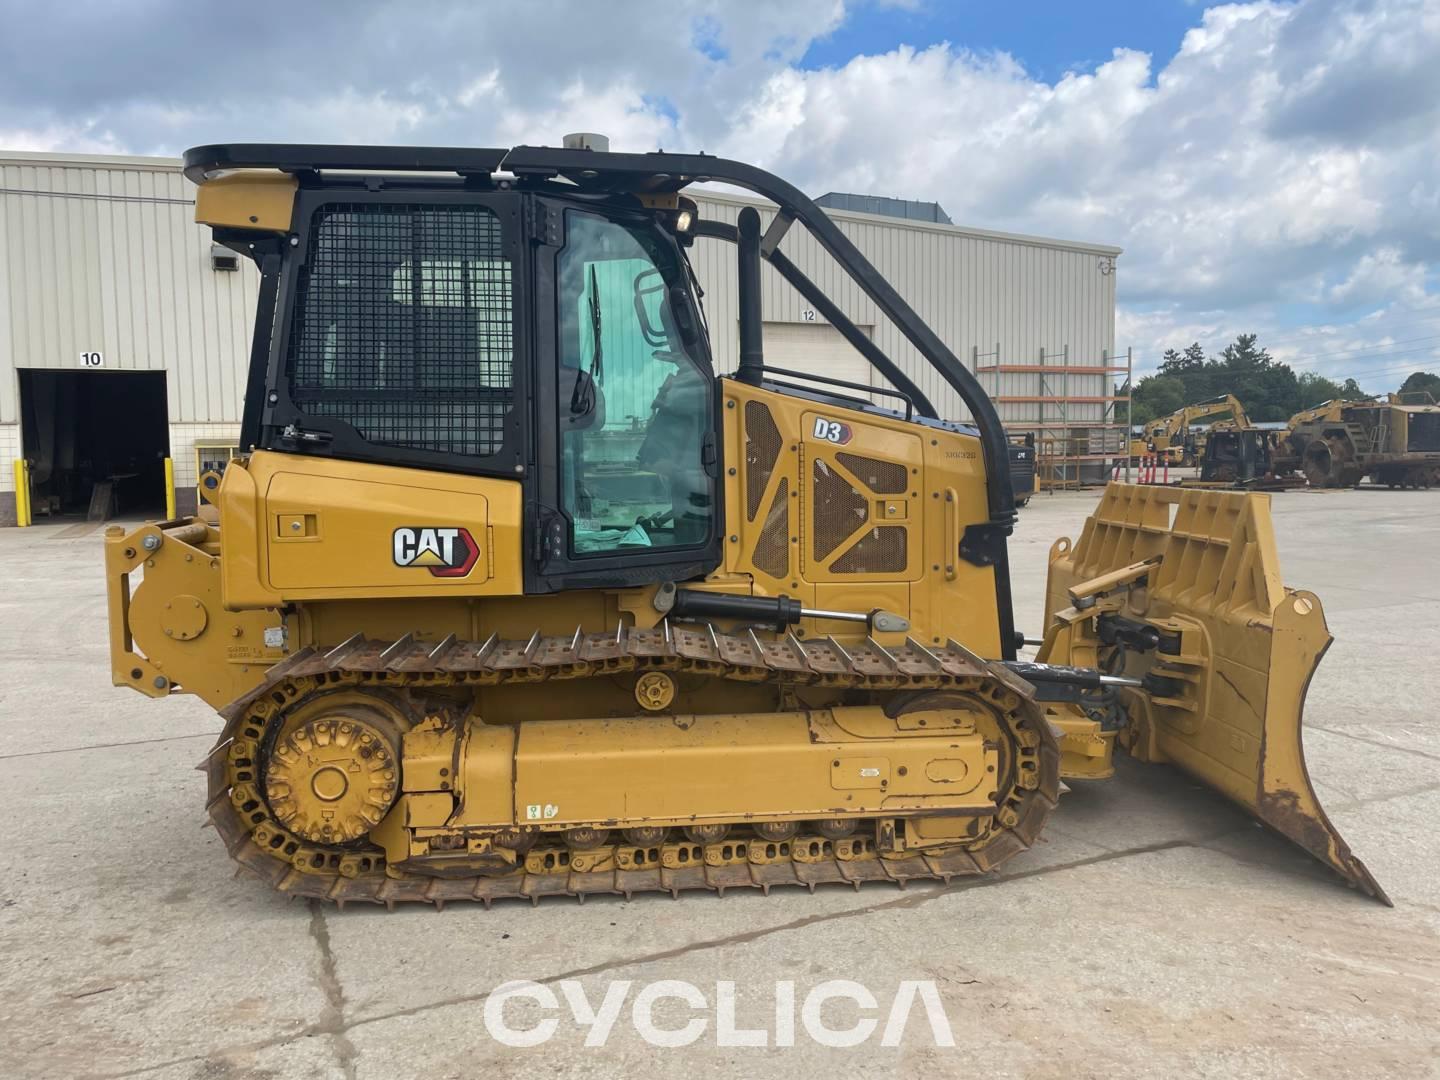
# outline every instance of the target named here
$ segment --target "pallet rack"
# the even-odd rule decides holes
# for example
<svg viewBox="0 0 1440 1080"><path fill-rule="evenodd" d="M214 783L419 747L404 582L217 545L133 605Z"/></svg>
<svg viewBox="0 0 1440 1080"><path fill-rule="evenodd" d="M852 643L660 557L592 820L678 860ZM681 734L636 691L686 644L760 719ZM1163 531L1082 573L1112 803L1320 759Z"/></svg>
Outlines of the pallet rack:
<svg viewBox="0 0 1440 1080"><path fill-rule="evenodd" d="M1004 363L999 342L991 353L981 353L978 346L972 346L972 365L978 377L991 376L991 398L999 405L1034 405L1035 416L1003 421L1007 431L1034 432L1036 447L1036 480L1038 489L1076 488L1082 485L1081 466L1086 463L1102 463L1102 471L1109 473L1114 462L1123 462L1127 480L1130 467L1129 454L1133 352L1127 348L1122 365L1107 351L1102 352L1101 364L1071 362L1069 345L1053 353L1042 346L1034 363ZM1125 373L1125 394L1076 394L1071 391L1071 376L1105 378ZM999 394L999 382L1002 374L1036 375L1036 394ZM1075 418L1076 405L1102 405L1100 420ZM1126 420L1119 422L1119 405L1125 404ZM1112 439L1108 432L1121 431L1120 437ZM1100 432L1099 449L1093 434Z"/></svg>

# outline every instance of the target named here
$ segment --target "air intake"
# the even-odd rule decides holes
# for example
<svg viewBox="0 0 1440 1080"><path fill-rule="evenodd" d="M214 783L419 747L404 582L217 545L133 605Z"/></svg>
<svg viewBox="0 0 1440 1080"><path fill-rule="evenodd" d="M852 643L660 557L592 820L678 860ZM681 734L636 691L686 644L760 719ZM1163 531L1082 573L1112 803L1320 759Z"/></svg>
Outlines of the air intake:
<svg viewBox="0 0 1440 1080"><path fill-rule="evenodd" d="M759 401L748 401L745 406L746 456L746 486L747 520L755 521L763 495L771 477L781 449L781 437L768 407Z"/></svg>
<svg viewBox="0 0 1440 1080"><path fill-rule="evenodd" d="M789 570L789 516L788 512L789 492L789 478L781 478L750 559L756 568L777 579L787 577Z"/></svg>
<svg viewBox="0 0 1440 1080"><path fill-rule="evenodd" d="M908 489L908 473L904 465L846 453L836 453L836 460L877 494L902 494Z"/></svg>
<svg viewBox="0 0 1440 1080"><path fill-rule="evenodd" d="M813 464L813 508L814 552L817 559L822 562L869 520L869 500L838 472L822 459L817 458Z"/></svg>
<svg viewBox="0 0 1440 1080"><path fill-rule="evenodd" d="M830 568L832 574L845 574L900 573L906 571L908 559L907 545L908 531L905 526L877 526L863 534L858 541L836 560Z"/></svg>

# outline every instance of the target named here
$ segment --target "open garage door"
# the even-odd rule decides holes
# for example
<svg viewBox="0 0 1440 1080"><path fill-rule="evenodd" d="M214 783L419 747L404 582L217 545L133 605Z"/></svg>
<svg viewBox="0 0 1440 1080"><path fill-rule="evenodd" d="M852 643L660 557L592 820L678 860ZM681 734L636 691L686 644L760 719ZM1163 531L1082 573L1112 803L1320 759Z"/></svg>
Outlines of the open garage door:
<svg viewBox="0 0 1440 1080"><path fill-rule="evenodd" d="M764 327L764 358L767 366L786 368L831 378L871 385L881 384L880 378L871 368L867 360L852 348L835 328L825 323L797 323L765 322ZM860 326L861 331L870 337L872 327Z"/></svg>
<svg viewBox="0 0 1440 1080"><path fill-rule="evenodd" d="M166 505L165 460L169 454L166 384L164 372L104 372L21 369L20 376L23 454L29 464L32 515L88 515L93 502L97 519L118 515L163 517Z"/></svg>

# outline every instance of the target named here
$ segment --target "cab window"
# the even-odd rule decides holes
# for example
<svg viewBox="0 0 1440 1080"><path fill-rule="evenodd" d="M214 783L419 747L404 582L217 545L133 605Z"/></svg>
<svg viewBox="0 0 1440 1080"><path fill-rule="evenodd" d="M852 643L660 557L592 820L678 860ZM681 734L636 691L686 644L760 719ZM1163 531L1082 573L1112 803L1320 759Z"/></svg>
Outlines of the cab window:
<svg viewBox="0 0 1440 1080"><path fill-rule="evenodd" d="M504 253L501 219L487 206L336 202L318 207L311 222L308 254L298 273L294 328L286 348L290 398L305 415L342 421L373 447L390 447L484 458L501 454L515 401L512 268Z"/></svg>
<svg viewBox="0 0 1440 1080"><path fill-rule="evenodd" d="M571 552L576 556L704 544L711 532L713 487L702 457L711 419L711 380L708 369L681 332L672 303L686 303L680 288L684 269L670 240L651 222L624 223L573 209L566 214L566 244L558 258L559 379L556 405L561 443L561 504L569 520Z"/></svg>

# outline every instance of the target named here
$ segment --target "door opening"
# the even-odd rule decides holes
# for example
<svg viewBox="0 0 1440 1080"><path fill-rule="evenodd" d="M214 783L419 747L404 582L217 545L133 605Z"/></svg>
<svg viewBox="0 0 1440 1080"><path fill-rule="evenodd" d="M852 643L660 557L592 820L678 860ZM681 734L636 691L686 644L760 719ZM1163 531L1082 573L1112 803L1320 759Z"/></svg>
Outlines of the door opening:
<svg viewBox="0 0 1440 1080"><path fill-rule="evenodd" d="M88 515L94 505L94 517L131 516L163 516L166 503L165 459L170 455L165 373L161 372L102 372L23 369L19 370L23 450L30 469L32 515Z"/></svg>

